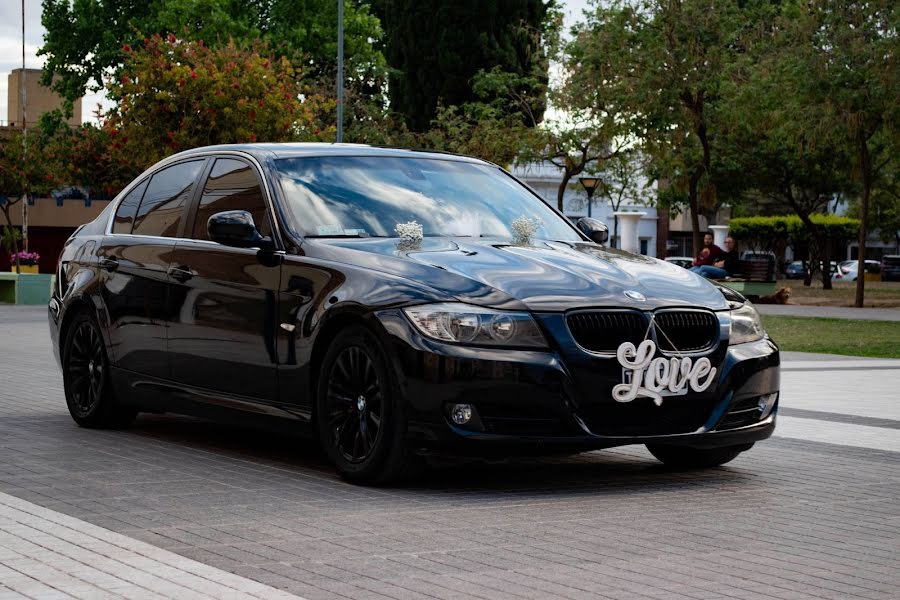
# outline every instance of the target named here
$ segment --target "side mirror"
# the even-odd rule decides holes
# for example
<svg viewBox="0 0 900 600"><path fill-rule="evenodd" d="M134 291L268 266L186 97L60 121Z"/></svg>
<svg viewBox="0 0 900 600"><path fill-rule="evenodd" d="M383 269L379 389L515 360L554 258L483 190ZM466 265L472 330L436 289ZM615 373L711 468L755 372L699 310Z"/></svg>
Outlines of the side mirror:
<svg viewBox="0 0 900 600"><path fill-rule="evenodd" d="M242 248L258 248L264 251L274 250L275 246L271 238L260 234L253 220L251 213L243 210L234 210L216 213L210 217L207 223L207 230L209 239L223 245Z"/></svg>
<svg viewBox="0 0 900 600"><path fill-rule="evenodd" d="M603 245L608 241L609 236L608 227L601 220L585 217L577 220L576 227L590 239L595 243Z"/></svg>

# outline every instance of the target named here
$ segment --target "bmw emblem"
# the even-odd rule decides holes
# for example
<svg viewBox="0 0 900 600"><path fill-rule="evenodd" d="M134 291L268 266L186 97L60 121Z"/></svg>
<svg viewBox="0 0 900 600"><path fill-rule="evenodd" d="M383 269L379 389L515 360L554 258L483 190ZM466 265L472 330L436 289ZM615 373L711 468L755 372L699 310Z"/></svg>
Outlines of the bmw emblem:
<svg viewBox="0 0 900 600"><path fill-rule="evenodd" d="M627 297L637 301L645 301L646 297L639 292L632 290L627 290L623 292Z"/></svg>

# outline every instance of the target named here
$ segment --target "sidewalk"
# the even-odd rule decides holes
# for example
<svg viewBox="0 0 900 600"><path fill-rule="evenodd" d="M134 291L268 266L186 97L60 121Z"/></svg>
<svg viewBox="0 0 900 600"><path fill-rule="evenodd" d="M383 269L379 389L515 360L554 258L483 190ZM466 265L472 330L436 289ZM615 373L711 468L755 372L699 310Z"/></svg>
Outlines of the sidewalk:
<svg viewBox="0 0 900 600"><path fill-rule="evenodd" d="M57 599L79 598L95 600L108 598L210 600L249 598L263 600L303 600L294 595L201 563L0 492L0 600L24 598Z"/></svg>
<svg viewBox="0 0 900 600"><path fill-rule="evenodd" d="M764 315L777 315L803 317L814 317L844 319L877 320L882 321L900 321L900 309L884 308L862 308L794 305L754 304L758 311Z"/></svg>

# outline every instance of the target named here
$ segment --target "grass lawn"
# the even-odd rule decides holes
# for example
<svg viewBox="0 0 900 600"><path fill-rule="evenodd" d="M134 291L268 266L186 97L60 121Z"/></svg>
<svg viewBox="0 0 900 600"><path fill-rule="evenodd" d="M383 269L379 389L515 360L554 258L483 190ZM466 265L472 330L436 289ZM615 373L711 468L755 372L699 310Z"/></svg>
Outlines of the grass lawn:
<svg viewBox="0 0 900 600"><path fill-rule="evenodd" d="M776 289L783 287L790 287L792 291L791 304L838 306L853 306L855 298L855 282L833 282L833 290L823 290L821 280L814 280L809 288L803 286L802 280L778 280ZM867 281L865 285L865 306L870 307L893 308L900 307L900 282Z"/></svg>
<svg viewBox="0 0 900 600"><path fill-rule="evenodd" d="M763 315L762 319L767 330L781 350L887 358L900 358L900 322L797 317L769 315Z"/></svg>

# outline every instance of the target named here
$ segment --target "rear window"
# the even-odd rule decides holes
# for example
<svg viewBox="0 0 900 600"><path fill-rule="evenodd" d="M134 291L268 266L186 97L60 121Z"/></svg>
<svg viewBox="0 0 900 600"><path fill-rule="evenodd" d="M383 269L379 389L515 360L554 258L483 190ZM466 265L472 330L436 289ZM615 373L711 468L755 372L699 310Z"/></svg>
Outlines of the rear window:
<svg viewBox="0 0 900 600"><path fill-rule="evenodd" d="M132 189L120 202L117 209L112 229L112 233L117 234L131 234L135 215L136 214L142 198L147 187L148 180L144 180Z"/></svg>
<svg viewBox="0 0 900 600"><path fill-rule="evenodd" d="M886 266L890 266L894 267L896 266L900 266L900 256L886 256L882 258L882 263Z"/></svg>
<svg viewBox="0 0 900 600"><path fill-rule="evenodd" d="M176 164L156 172L152 177L134 219L133 234L163 237L178 237L185 206L192 196L196 183L205 160L196 160Z"/></svg>

